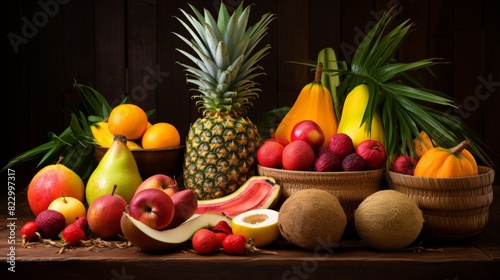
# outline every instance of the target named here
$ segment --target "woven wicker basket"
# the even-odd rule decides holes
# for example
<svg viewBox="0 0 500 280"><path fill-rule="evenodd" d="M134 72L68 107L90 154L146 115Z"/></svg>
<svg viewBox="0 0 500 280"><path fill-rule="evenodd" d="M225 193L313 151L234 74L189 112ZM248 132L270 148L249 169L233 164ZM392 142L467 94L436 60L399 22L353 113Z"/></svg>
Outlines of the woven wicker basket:
<svg viewBox="0 0 500 280"><path fill-rule="evenodd" d="M259 165L258 170L259 175L273 177L280 185L282 189L281 200L280 204L284 202L290 195L300 190L311 188L325 190L334 195L338 198L345 212L347 218L346 235L355 234L354 219L354 212L362 201L368 196L380 190L382 181L384 177L384 169L366 171L338 172L291 171L287 170L264 167Z"/></svg>
<svg viewBox="0 0 500 280"><path fill-rule="evenodd" d="M404 193L416 201L424 215L425 223L421 234L422 238L430 240L447 241L458 241L467 239L480 233L488 223L489 209L493 199L493 192L492 185L494 178L494 170L488 167L479 166L479 175L470 177L448 178L433 178L405 175L389 171L387 173L387 180L390 188Z"/></svg>

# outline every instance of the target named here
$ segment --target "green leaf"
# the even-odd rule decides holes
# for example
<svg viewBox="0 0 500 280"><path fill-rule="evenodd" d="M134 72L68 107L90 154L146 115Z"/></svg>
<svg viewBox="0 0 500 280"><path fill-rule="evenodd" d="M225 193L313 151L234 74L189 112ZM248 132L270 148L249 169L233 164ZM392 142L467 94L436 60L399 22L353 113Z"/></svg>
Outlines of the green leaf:
<svg viewBox="0 0 500 280"><path fill-rule="evenodd" d="M267 112L262 115L262 119L256 124L260 135L262 139L267 139L272 137L272 134L276 129L281 121L290 109L290 107L284 106Z"/></svg>
<svg viewBox="0 0 500 280"><path fill-rule="evenodd" d="M93 138L88 120L93 123L107 118L112 108L101 94L91 87L79 84L75 81L74 85L83 103L85 111L80 111L76 113L71 113L71 118L69 126L60 134L56 134L52 132L48 133L48 141L40 145L22 153L12 158L2 170L3 171L16 165L25 162L40 159L36 167L39 168L45 165L55 163L62 157L61 163L77 173L83 180L86 180L95 166L95 158L93 145L96 143ZM127 100L125 98L122 102Z"/></svg>
<svg viewBox="0 0 500 280"><path fill-rule="evenodd" d="M76 135L80 134L84 134L85 133L83 129L80 126L79 120L77 118L75 114L71 114L71 118L70 125L71 131Z"/></svg>
<svg viewBox="0 0 500 280"><path fill-rule="evenodd" d="M371 121L375 112L379 112L383 123L389 165L399 153L416 154L412 143L413 139L419 135L419 131L423 130L430 136L435 134L435 140L438 145L444 147L452 147L467 138L472 144L470 150L484 164L491 165L491 161L481 146L487 147L480 137L458 119L445 115L440 111L430 108L435 105L456 108L455 100L443 93L425 88L417 75L419 70L427 70L431 73L429 68L443 62L439 59L434 58L406 63L396 62L396 54L401 44L411 31L414 24L406 20L391 30L387 30L392 21L397 17L392 9L384 13L380 19L366 35L355 52L350 65L350 69L346 72L339 72L343 77L337 92L343 101L352 89L361 84L368 84L370 95L368 104L363 116L363 122L367 130L371 130Z"/></svg>
<svg viewBox="0 0 500 280"><path fill-rule="evenodd" d="M112 109L107 101L101 94L91 87L79 84L75 81L74 86L79 94L88 115L96 115L106 119L109 115Z"/></svg>

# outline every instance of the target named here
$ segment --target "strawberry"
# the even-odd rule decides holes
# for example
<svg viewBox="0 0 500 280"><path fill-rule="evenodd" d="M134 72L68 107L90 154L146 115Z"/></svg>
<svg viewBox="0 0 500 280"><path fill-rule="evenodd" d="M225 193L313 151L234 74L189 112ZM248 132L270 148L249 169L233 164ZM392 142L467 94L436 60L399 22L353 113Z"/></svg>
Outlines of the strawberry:
<svg viewBox="0 0 500 280"><path fill-rule="evenodd" d="M222 243L225 238L228 234L221 232L215 232L216 236L219 238L221 246L222 246Z"/></svg>
<svg viewBox="0 0 500 280"><path fill-rule="evenodd" d="M246 247L247 243L246 238L244 235L236 234L230 234L225 237L225 238L222 243L223 249L226 254L233 255L244 255L247 251Z"/></svg>
<svg viewBox="0 0 500 280"><path fill-rule="evenodd" d="M79 244L80 240L85 240L86 238L85 232L82 229L76 222L73 223L65 227L65 229L61 232L60 236L63 241L68 244L74 246Z"/></svg>
<svg viewBox="0 0 500 280"><path fill-rule="evenodd" d="M208 229L203 228L195 232L192 238L192 245L196 252L200 254L209 254L215 252L221 245L220 241L216 234L212 231Z"/></svg>
<svg viewBox="0 0 500 280"><path fill-rule="evenodd" d="M38 226L36 222L34 221L30 221L26 223L25 223L20 230L20 234L22 239L22 243L23 245L32 240L34 236L35 236L38 229Z"/></svg>
<svg viewBox="0 0 500 280"><path fill-rule="evenodd" d="M232 230L231 226L226 222L227 221L221 220L212 228L212 231L218 233L216 232L221 232L227 234L232 234Z"/></svg>
<svg viewBox="0 0 500 280"><path fill-rule="evenodd" d="M87 231L88 226L88 222L86 217L80 217L73 223L75 224L85 232Z"/></svg>

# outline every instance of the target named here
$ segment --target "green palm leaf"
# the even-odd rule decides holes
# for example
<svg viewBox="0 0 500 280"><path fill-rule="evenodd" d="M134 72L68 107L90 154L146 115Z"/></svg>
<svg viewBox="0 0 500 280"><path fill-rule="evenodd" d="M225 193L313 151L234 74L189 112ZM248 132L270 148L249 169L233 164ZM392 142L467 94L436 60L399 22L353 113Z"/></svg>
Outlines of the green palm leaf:
<svg viewBox="0 0 500 280"><path fill-rule="evenodd" d="M426 69L442 62L437 59L428 59L407 63L396 63L394 57L402 42L407 36L414 24L405 21L386 33L387 26L394 20L396 14L391 11L387 11L368 33L355 52L349 69L342 78L338 92L342 101L352 89L361 84L367 84L370 92L370 97L363 118L367 131L371 129L371 121L375 112L380 112L383 123L387 150L389 158L387 164L391 163L394 157L401 153L415 154L412 142L414 138L419 137L419 133L422 129L441 147L451 147L466 139L471 142L470 151L484 164L490 165L491 161L487 155L481 147L486 146L483 139L476 134L457 118L443 114L441 110L435 110L434 106L456 107L454 100L443 93L424 88L415 76L418 70Z"/></svg>
<svg viewBox="0 0 500 280"><path fill-rule="evenodd" d="M62 133L58 134L51 132L48 133L48 141L40 145L22 153L9 160L7 164L1 169L4 171L18 164L29 161L39 159L37 168L57 162L62 157L60 163L65 165L79 175L84 180L89 177L96 163L93 146L96 143L91 132L89 120L96 122L107 118L112 108L104 97L92 87L79 84L75 81L74 86L82 101L84 112L80 111L76 114L71 112L71 120L69 125Z"/></svg>

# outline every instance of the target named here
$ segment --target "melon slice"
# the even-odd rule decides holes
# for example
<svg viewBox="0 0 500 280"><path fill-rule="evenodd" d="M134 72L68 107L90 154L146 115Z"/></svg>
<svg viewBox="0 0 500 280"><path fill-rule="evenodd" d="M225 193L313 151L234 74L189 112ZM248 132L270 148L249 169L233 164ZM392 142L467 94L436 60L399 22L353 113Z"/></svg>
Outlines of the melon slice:
<svg viewBox="0 0 500 280"><path fill-rule="evenodd" d="M278 225L278 218L279 212L272 209L253 209L240 214L233 218L231 226L232 228L233 234L240 234L245 236L247 240L251 239L256 247L261 247L266 246L274 242L279 237L280 233Z"/></svg>
<svg viewBox="0 0 500 280"><path fill-rule="evenodd" d="M281 192L281 188L279 184L277 184L274 178L265 176L253 176L246 181L238 190L226 196L214 199L206 200L198 200L197 214L210 213L215 213L222 214L232 219L236 216L244 212L255 209L268 209L273 207L278 202Z"/></svg>
<svg viewBox="0 0 500 280"><path fill-rule="evenodd" d="M213 213L209 213L197 215L196 214L188 220L175 228L166 230L156 230L133 218L128 213L124 212L121 218L121 227L123 234L128 241L133 245L144 251L163 251L173 249L190 239L196 231L202 228L209 228L214 227L219 221L225 221L231 224L231 219L221 214Z"/></svg>

